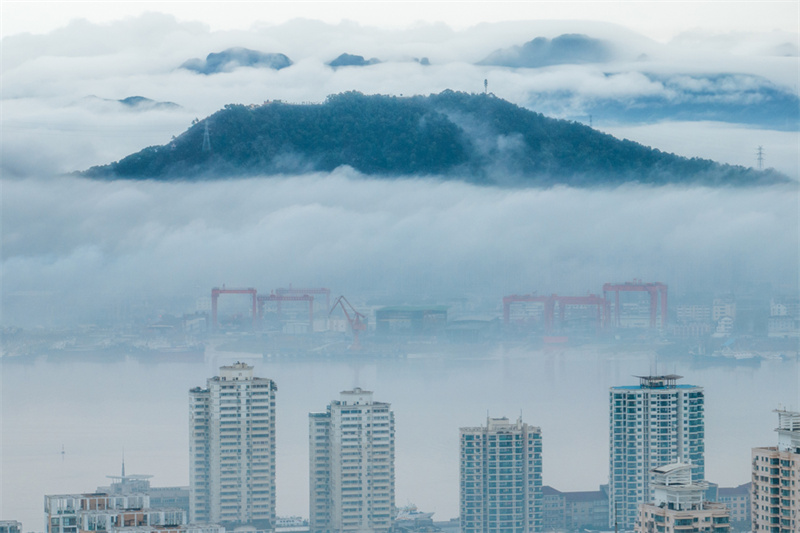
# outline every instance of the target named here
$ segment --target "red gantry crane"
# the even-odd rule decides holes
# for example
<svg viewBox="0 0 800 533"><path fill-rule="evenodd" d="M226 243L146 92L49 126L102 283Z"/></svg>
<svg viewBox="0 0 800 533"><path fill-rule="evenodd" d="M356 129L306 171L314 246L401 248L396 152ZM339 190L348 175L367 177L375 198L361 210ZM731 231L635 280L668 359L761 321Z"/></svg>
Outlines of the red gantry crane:
<svg viewBox="0 0 800 533"><path fill-rule="evenodd" d="M259 316L263 318L264 312L264 307L266 302L276 302L278 316L280 317L282 313L282 302L296 302L294 301L308 302L308 309L309 331L313 333L313 313L314 297L307 294L296 296L292 296L284 294L279 294L271 293L269 296L257 296Z"/></svg>
<svg viewBox="0 0 800 533"><path fill-rule="evenodd" d="M290 283L288 290L287 288L281 288L275 289L274 293L279 296L288 296L323 295L325 298L325 309L330 310L330 289L326 288L308 288L302 289L293 288Z"/></svg>
<svg viewBox="0 0 800 533"><path fill-rule="evenodd" d="M356 310L342 294L335 301L329 312L329 317L338 305L341 308L354 334L354 340L351 346L351 350L359 350L361 347L359 339L359 331L366 331L367 325L366 316ZM347 311L349 307L350 312Z"/></svg>
<svg viewBox="0 0 800 533"><path fill-rule="evenodd" d="M668 293L668 289L667 285L659 282L645 283L638 279L634 279L632 282L618 283L608 283L604 284L603 289L604 296L610 292L614 292L614 321L613 325L617 327L621 326L621 319L620 292L647 292L649 295L649 302L650 328L656 328L659 299L660 295L660 304L661 328L666 327L667 321Z"/></svg>
<svg viewBox="0 0 800 533"><path fill-rule="evenodd" d="M213 288L211 296L212 300L212 329L216 330L218 326L217 311L218 298L220 294L249 294L252 298L252 319L254 327L255 327L257 320L257 292L255 288L226 288L224 284L221 288Z"/></svg>

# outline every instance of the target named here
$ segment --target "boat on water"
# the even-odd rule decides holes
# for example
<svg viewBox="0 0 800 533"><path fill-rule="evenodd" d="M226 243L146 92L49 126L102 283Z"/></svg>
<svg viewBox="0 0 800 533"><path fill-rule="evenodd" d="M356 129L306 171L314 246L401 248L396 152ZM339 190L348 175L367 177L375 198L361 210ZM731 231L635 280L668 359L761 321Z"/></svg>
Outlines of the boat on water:
<svg viewBox="0 0 800 533"><path fill-rule="evenodd" d="M168 343L164 344L150 344L142 346L128 353L128 357L143 362L203 362L205 355L205 345L202 343L179 343L177 344Z"/></svg>
<svg viewBox="0 0 800 533"><path fill-rule="evenodd" d="M405 521L412 522L418 520L430 520L435 512L425 512L419 511L415 504L411 504L399 509L394 522L401 522Z"/></svg>

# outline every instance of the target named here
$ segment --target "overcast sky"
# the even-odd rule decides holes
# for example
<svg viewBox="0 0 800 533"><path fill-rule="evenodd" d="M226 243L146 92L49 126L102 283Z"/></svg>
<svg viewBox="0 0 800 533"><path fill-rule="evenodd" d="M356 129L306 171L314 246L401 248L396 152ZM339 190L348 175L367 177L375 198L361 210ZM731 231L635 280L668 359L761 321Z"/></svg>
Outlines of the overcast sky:
<svg viewBox="0 0 800 533"><path fill-rule="evenodd" d="M153 11L172 14L182 21L201 21L213 30L247 29L264 24L277 24L296 18L310 18L330 23L348 20L383 28L405 28L422 23L442 22L455 29L463 29L484 22L531 20L591 20L617 23L631 28L659 41L666 41L683 32L696 31L712 33L781 31L798 32L798 3L792 0L782 1L622 1L610 2L606 1L446 2L397 1L391 2L296 2L148 2L84 2L58 1L44 2L3 0L2 5L2 36L24 32L43 33L62 26L71 19L83 18L93 22L104 23Z"/></svg>

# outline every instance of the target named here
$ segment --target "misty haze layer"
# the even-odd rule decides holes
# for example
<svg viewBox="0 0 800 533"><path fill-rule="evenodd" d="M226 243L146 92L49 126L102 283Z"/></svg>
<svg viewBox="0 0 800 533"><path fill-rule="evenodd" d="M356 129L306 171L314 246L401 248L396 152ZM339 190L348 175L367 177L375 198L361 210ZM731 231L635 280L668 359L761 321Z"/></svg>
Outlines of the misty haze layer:
<svg viewBox="0 0 800 533"><path fill-rule="evenodd" d="M781 290L796 287L798 264L798 212L795 188L776 186L747 190L665 187L627 187L605 190L558 188L546 190L506 190L431 180L378 181L365 178L345 169L329 174L192 183L101 182L78 178L3 180L3 323L18 325L53 324L65 321L99 321L120 307L147 300L175 313L193 310L195 300L220 285L270 288L288 284L331 287L335 291L409 303L468 295L499 300L506 294L529 292L579 294L599 291L604 282L636 278L668 282L673 293L732 289L737 284L768 282Z"/></svg>

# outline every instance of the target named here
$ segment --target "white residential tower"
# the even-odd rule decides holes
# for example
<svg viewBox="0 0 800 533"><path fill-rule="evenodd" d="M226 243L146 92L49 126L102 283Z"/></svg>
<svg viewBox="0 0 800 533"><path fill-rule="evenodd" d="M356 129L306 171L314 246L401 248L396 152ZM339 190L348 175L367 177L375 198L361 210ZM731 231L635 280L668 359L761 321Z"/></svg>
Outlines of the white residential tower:
<svg viewBox="0 0 800 533"><path fill-rule="evenodd" d="M374 401L372 392L356 388L341 393L338 401L332 402L324 413L310 413L309 418L310 477L310 533L387 532L392 526L392 514L395 504L395 439L394 416L388 403Z"/></svg>
<svg viewBox="0 0 800 533"><path fill-rule="evenodd" d="M260 530L273 529L275 520L275 396L277 388L271 379L254 377L252 367L241 362L230 366L221 367L219 376L208 379L206 388L195 388L190 391L190 480L191 484L190 517L191 522L220 523L227 526L251 525Z"/></svg>
<svg viewBox="0 0 800 533"><path fill-rule="evenodd" d="M488 418L486 427L466 427L460 429L460 520L462 533L530 533L542 531L542 437L540 428L523 423L521 419L511 424L507 418Z"/></svg>

